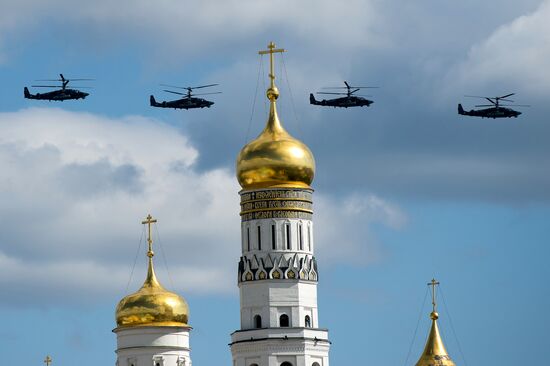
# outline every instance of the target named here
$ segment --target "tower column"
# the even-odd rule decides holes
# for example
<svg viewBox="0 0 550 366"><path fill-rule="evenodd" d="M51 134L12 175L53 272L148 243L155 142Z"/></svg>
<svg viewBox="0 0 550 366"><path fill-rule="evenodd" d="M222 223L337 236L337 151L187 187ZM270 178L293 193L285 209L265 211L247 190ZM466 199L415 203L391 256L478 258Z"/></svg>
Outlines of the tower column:
<svg viewBox="0 0 550 366"><path fill-rule="evenodd" d="M317 300L318 266L314 255L313 220L313 190L310 186L314 176L315 166L313 155L307 146L293 137L283 128L277 113L276 103L279 93L274 81L273 55L285 51L270 43L267 51L260 51L260 54L270 54L270 86L266 93L270 103L269 117L262 133L242 149L237 160L237 175L241 188L241 246L242 254L238 264L237 278L240 294L240 328L231 334L231 349L234 366L328 366L329 345L328 330L319 326Z"/></svg>

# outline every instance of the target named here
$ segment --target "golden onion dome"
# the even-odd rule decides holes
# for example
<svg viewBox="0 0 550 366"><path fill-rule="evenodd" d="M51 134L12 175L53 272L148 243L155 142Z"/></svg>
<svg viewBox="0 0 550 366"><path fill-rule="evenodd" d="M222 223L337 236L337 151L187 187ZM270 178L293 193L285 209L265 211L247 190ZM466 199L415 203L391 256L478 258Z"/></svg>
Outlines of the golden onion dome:
<svg viewBox="0 0 550 366"><path fill-rule="evenodd" d="M277 115L275 103L272 102L268 121L266 127L258 137L243 147L238 157L236 167L238 181L243 189L250 189L270 187L289 187L308 188L313 181L315 170L315 161L312 153L305 144L291 136L282 126Z"/></svg>
<svg viewBox="0 0 550 366"><path fill-rule="evenodd" d="M152 241L149 234L148 269L147 276L142 286L138 291L123 298L118 304L116 310L116 322L118 327L157 326L179 326L188 327L189 308L187 303L184 298L175 293L166 290L158 281L154 270L152 258L154 254L151 248ZM148 215L148 220L153 219Z"/></svg>
<svg viewBox="0 0 550 366"><path fill-rule="evenodd" d="M275 45L271 42L269 46L270 51L260 51L260 54L270 54L271 71L269 75L271 79L271 85L267 92L267 97L270 101L270 110L266 126L257 138L243 147L239 154L236 164L236 172L239 183L243 189L251 189L271 187L308 188L313 181L315 170L315 161L312 153L305 144L291 136L282 126L277 113L276 101L280 93L274 83L273 60L273 53L285 51L281 49L274 49Z"/></svg>

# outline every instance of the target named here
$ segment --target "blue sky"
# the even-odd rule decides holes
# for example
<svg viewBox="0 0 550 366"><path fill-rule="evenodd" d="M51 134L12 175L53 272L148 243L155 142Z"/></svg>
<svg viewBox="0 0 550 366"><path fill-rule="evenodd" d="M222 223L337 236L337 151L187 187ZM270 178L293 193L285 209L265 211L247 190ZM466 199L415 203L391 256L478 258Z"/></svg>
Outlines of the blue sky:
<svg viewBox="0 0 550 366"><path fill-rule="evenodd" d="M6 362L40 365L46 354L52 354L54 365L115 363L114 309L118 300L141 284L145 269L145 253L139 253L135 273L129 278L142 231L139 222L149 212L156 216L170 275L161 256L156 257L161 282L185 296L191 307L193 362L197 365L230 364L229 334L239 326L238 291L234 278L239 254L238 185L234 176L234 160L242 145L259 133L265 121L264 79L260 80L254 113L251 117L260 59L256 52L272 40L289 51L277 68L281 119L289 131L309 145L316 156L315 201L315 236L320 264L319 303L321 325L330 329L332 363L415 364L428 330L429 300L421 310L427 283L433 276L441 280L448 311L441 307L441 326L448 350L458 365L539 363L538 349L547 349L550 300L548 258L550 182L549 108L550 1L466 1L452 5L430 0L407 4L391 1L350 1L340 6L327 2L268 2L234 1L200 3L127 1L82 3L59 0L46 3L29 0L0 3L0 203L0 272L1 310L5 315L0 340ZM61 72L68 77L93 77L93 90L86 101L55 103L24 100L22 89L36 79L53 78ZM163 99L161 83L188 85L220 83L212 109L199 111L170 111L148 107L148 95ZM333 110L308 105L308 94L326 86L338 86L343 80L382 87L372 91L375 103L367 109ZM511 92L519 104L532 104L519 119L491 121L457 116L455 104L474 105L463 94L502 95ZM412 338L421 312L418 334Z"/></svg>

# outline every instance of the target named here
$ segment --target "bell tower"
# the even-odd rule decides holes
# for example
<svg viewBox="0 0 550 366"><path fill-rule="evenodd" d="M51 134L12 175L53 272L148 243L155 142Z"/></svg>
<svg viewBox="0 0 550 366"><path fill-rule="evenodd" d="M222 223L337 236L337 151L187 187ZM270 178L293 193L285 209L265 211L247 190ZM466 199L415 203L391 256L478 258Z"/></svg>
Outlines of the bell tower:
<svg viewBox="0 0 550 366"><path fill-rule="evenodd" d="M274 65L274 54L284 52L271 42L266 50L258 53L270 55L270 86L266 93L270 103L269 115L265 128L257 138L242 148L237 160L237 177L241 187L241 245L242 255L238 264L237 280L240 292L240 328L231 334L231 347L233 366L329 366L329 349L328 330L321 327L319 323L317 300L318 267L314 254L313 219L313 190L310 186L314 178L315 164L313 155L307 146L293 137L283 128L277 113L276 102L280 94L275 84Z"/></svg>

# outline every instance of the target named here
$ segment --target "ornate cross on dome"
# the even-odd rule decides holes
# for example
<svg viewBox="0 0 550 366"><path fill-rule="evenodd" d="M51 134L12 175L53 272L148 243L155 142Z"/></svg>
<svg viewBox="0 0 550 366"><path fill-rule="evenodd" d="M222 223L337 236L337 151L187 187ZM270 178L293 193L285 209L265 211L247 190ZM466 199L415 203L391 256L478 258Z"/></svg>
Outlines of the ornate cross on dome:
<svg viewBox="0 0 550 366"><path fill-rule="evenodd" d="M428 282L428 286L432 286L432 300L433 312L437 311L436 310L436 292L435 290L436 286L440 284L441 283L437 281L433 278L429 284Z"/></svg>
<svg viewBox="0 0 550 366"><path fill-rule="evenodd" d="M275 77L274 72L274 61L273 54L276 53L282 53L286 51L283 49L276 49L275 46L274 42L270 42L268 46L268 50L263 50L259 51L259 55L268 54L270 55L270 72L269 76L271 80L271 85L269 86L273 89L275 86L274 81Z"/></svg>
<svg viewBox="0 0 550 366"><path fill-rule="evenodd" d="M52 358L48 355L47 355L43 362L47 365L45 366L50 366L50 365L52 362Z"/></svg>
<svg viewBox="0 0 550 366"><path fill-rule="evenodd" d="M155 255L152 249L152 244L153 242L152 237L151 224L157 222L157 220L153 218L149 213L145 220L141 222L143 223L141 224L147 224L148 226L148 240L147 238L148 244L148 250L147 255L150 259L151 258Z"/></svg>

